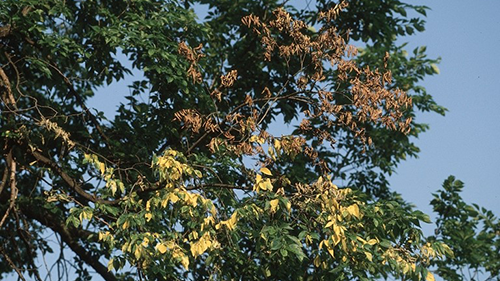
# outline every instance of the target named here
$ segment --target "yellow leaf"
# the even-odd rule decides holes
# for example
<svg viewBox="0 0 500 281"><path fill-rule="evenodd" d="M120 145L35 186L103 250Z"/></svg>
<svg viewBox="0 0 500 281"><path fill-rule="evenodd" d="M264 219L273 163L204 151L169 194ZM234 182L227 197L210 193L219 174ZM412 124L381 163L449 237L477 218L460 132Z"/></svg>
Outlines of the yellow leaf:
<svg viewBox="0 0 500 281"><path fill-rule="evenodd" d="M313 262L313 263L315 267L319 267L321 264L321 260L319 256L320 255L316 256Z"/></svg>
<svg viewBox="0 0 500 281"><path fill-rule="evenodd" d="M405 263L403 267L403 270L402 271L405 276L409 271L411 267L410 268L410 264L406 263Z"/></svg>
<svg viewBox="0 0 500 281"><path fill-rule="evenodd" d="M427 281L435 281L435 279L434 275L430 272L428 272L426 278Z"/></svg>
<svg viewBox="0 0 500 281"><path fill-rule="evenodd" d="M227 226L229 230L234 230L235 227L237 222L237 214L235 211L227 222L226 225Z"/></svg>
<svg viewBox="0 0 500 281"><path fill-rule="evenodd" d="M142 252L142 247L138 245L135 247L135 251L134 254L136 260L137 258L137 260L141 258Z"/></svg>
<svg viewBox="0 0 500 281"><path fill-rule="evenodd" d="M167 248L165 244L161 243L157 245L156 248L161 254L164 254L167 250Z"/></svg>
<svg viewBox="0 0 500 281"><path fill-rule="evenodd" d="M256 176L256 180L255 181L256 183L260 183L262 180L262 176L258 174Z"/></svg>
<svg viewBox="0 0 500 281"><path fill-rule="evenodd" d="M134 255L137 260L139 260L141 256L142 252L141 249L143 248L138 245L135 250Z"/></svg>
<svg viewBox="0 0 500 281"><path fill-rule="evenodd" d="M257 174L256 177L255 181L255 185L253 187L253 191L259 192L260 188L260 185L262 180L262 176L259 174Z"/></svg>
<svg viewBox="0 0 500 281"><path fill-rule="evenodd" d="M276 161L276 154L274 150L273 151L272 147L269 147L268 150L269 155L270 155L272 160Z"/></svg>
<svg viewBox="0 0 500 281"><path fill-rule="evenodd" d="M195 174L198 178L202 178L203 176L202 174L199 170L195 170L194 172Z"/></svg>
<svg viewBox="0 0 500 281"><path fill-rule="evenodd" d="M268 179L264 180L266 181L261 181L259 184L260 189L265 190L272 191L273 189L273 187L270 180Z"/></svg>
<svg viewBox="0 0 500 281"><path fill-rule="evenodd" d="M194 193L188 192L184 192L185 196L184 201L188 204L196 208L197 204L198 195Z"/></svg>
<svg viewBox="0 0 500 281"><path fill-rule="evenodd" d="M211 239L208 233L206 233L196 242L191 244L191 249L190 247L191 254L195 257L196 257L203 254L212 244L212 241L209 239Z"/></svg>
<svg viewBox="0 0 500 281"><path fill-rule="evenodd" d="M181 263L186 270L188 270L189 264L189 260L188 256L184 255L181 258Z"/></svg>
<svg viewBox="0 0 500 281"><path fill-rule="evenodd" d="M370 262L372 262L372 258L373 258L372 254L368 252L364 252L367 258Z"/></svg>
<svg viewBox="0 0 500 281"><path fill-rule="evenodd" d="M121 251L125 253L126 252L128 247L128 243L124 243L122 246Z"/></svg>
<svg viewBox="0 0 500 281"><path fill-rule="evenodd" d="M99 162L99 168L102 175L104 175L105 171L105 164L101 162L100 164Z"/></svg>
<svg viewBox="0 0 500 281"><path fill-rule="evenodd" d="M277 209L279 202L279 200L278 199L274 199L270 201L271 213L275 213Z"/></svg>
<svg viewBox="0 0 500 281"><path fill-rule="evenodd" d="M371 239L367 241L367 244L371 245L375 245L377 242L377 240L375 239Z"/></svg>
<svg viewBox="0 0 500 281"><path fill-rule="evenodd" d="M281 144L279 140L277 139L275 139L274 142L274 146L277 151L280 150L281 146Z"/></svg>
<svg viewBox="0 0 500 281"><path fill-rule="evenodd" d="M326 224L324 228L327 228L335 224L335 222L336 221L332 220L330 221Z"/></svg>
<svg viewBox="0 0 500 281"><path fill-rule="evenodd" d="M268 168L264 167L260 169L261 173L266 174L264 175L272 176L272 174L270 170Z"/></svg>
<svg viewBox="0 0 500 281"><path fill-rule="evenodd" d="M361 214L360 214L358 205L356 204L354 204L350 206L347 209L348 213L357 217L358 219L361 218Z"/></svg>
<svg viewBox="0 0 500 281"><path fill-rule="evenodd" d="M108 272L114 269L113 262L114 260L112 259L114 258L110 259L107 266Z"/></svg>
<svg viewBox="0 0 500 281"><path fill-rule="evenodd" d="M334 252L333 248L329 247L327 247L327 250L332 257L334 258L335 256L334 257Z"/></svg>
<svg viewBox="0 0 500 281"><path fill-rule="evenodd" d="M109 181L108 184L111 190L113 196L116 192L117 188L116 182L114 181Z"/></svg>
<svg viewBox="0 0 500 281"><path fill-rule="evenodd" d="M122 226L122 230L123 228L124 230L128 228L129 224L129 222L127 221L125 221Z"/></svg>
<svg viewBox="0 0 500 281"><path fill-rule="evenodd" d="M145 216L147 222L149 222L152 218L153 217L152 213L146 213Z"/></svg>

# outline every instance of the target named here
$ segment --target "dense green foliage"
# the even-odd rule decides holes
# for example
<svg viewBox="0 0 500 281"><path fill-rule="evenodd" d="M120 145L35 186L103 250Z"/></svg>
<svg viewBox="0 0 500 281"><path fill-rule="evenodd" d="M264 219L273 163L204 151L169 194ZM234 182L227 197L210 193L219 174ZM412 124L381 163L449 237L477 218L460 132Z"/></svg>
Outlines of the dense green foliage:
<svg viewBox="0 0 500 281"><path fill-rule="evenodd" d="M246 280L376 280L390 276L407 280L434 279L432 272L453 281L463 277L458 269L485 270L498 281L498 220L490 212L466 205L459 196L461 184L449 179L432 203L438 215L436 236L425 238L419 224L431 220L390 188L387 178L403 159L416 156L419 150L413 142L428 126L415 121L417 111L445 112L418 83L427 75L436 74L438 60L426 58L425 46L408 53L403 45L396 45L396 38L424 30L424 21L415 15L425 16L427 7L406 4L397 0L352 0L346 4L320 0L297 9L294 2L267 0L256 1L94 0L7 0L0 2L0 146L3 152L0 161L0 274L16 273L22 278L43 279L45 273L63 279L70 264L79 280L89 280L94 273L107 280L237 279ZM121 104L111 119L86 105L94 95L106 95L106 86L126 78L131 80L126 104ZM41 270L41 257L68 247L75 257L59 256L54 265L67 270ZM292 134L280 135L283 123L297 127ZM207 17L198 19L194 10L208 9ZM62 243L49 243L47 236L52 232ZM131 77L130 64L144 75ZM358 51L345 43L361 45ZM128 62L116 58L124 55Z"/></svg>

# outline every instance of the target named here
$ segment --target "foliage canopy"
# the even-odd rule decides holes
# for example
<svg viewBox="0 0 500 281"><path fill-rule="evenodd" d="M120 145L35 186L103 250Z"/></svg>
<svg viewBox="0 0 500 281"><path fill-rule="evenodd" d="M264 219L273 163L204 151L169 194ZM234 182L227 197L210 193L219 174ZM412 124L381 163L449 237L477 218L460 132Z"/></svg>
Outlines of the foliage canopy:
<svg viewBox="0 0 500 281"><path fill-rule="evenodd" d="M337 3L319 0L300 10L286 1L216 1L94 0L90 1L26 0L7 0L0 2L0 62L1 127L0 240L0 275L16 271L22 280L26 275L41 281L38 258L62 247L74 252L73 264L62 255L54 264L62 267L72 264L79 280L89 280L94 272L106 280L152 279L337 280L373 280L391 276L407 280L434 279L431 269L449 280L456 280L456 268L486 269L493 276L498 275L498 221L493 215L469 205L464 213L455 180L450 178L433 202L438 215L439 236L425 238L419 224L431 220L390 189L386 178L402 160L419 152L412 140L428 127L413 120L417 111L445 112L418 83L424 76L437 73L436 60L426 58L425 47L416 48L411 56L396 42L397 37L424 30L424 20L407 15L415 12L425 16L427 7L406 4L396 0L359 0ZM112 119L86 105L88 100L108 85L129 77L133 68L142 72L142 77L132 77L126 104L121 104ZM449 226L450 219L457 219L482 247L482 253L496 254L492 260L471 256L461 246L460 235ZM198 19L193 9L207 8L207 18ZM479 235L472 219L483 219L484 229ZM60 241L58 246L45 238L53 232ZM446 206L456 207L457 218L444 211ZM296 127L293 132L283 133L284 123ZM365 45L359 49L347 44L354 40ZM117 57L124 55L132 66Z"/></svg>

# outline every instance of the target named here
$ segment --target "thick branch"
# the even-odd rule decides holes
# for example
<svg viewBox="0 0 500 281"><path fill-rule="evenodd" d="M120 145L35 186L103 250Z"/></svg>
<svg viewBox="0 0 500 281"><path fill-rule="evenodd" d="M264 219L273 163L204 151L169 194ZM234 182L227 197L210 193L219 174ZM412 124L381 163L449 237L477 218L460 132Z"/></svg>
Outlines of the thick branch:
<svg viewBox="0 0 500 281"><path fill-rule="evenodd" d="M108 271L106 267L99 262L99 258L90 254L78 241L79 235L80 232L77 229L68 227L61 223L61 220L48 212L43 212L43 209L39 208L34 208L31 206L22 205L21 207L24 214L29 217L38 221L43 225L48 227L60 235L62 240L86 263L90 266L107 281L114 281L118 279L109 271ZM88 237L81 237L80 238L85 239Z"/></svg>
<svg viewBox="0 0 500 281"><path fill-rule="evenodd" d="M0 196L2 192L7 183L7 180L9 172L8 165L6 165L6 169L5 167L1 182L0 183Z"/></svg>
<svg viewBox="0 0 500 281"><path fill-rule="evenodd" d="M9 180L11 191L10 201L9 206L6 211L0 222L0 229L5 222L10 212L14 207L15 202L18 194L18 190L16 184L15 176L16 170L16 163L13 158L12 155L12 151L11 149L7 155L7 168L10 169L10 176Z"/></svg>
<svg viewBox="0 0 500 281"><path fill-rule="evenodd" d="M4 92L2 96L3 101L6 105L9 110L12 110L17 109L16 102L12 92L10 82L6 74L3 70L4 69L0 68L0 89ZM14 108L9 108L12 106Z"/></svg>

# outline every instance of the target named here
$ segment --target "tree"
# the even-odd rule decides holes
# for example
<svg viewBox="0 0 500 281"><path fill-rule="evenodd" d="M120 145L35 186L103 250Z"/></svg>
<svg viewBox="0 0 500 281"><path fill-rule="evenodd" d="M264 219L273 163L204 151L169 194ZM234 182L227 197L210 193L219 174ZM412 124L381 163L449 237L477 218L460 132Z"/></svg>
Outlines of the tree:
<svg viewBox="0 0 500 281"><path fill-rule="evenodd" d="M437 227L435 233L436 237L429 237L434 241L437 237L451 247L455 254L441 261L434 261L433 263L437 268L437 273L446 280L500 280L500 221L491 211L479 206L475 204L470 205L464 202L459 194L465 185L451 176L443 183L443 189L436 193L431 203L435 211L438 215L437 222Z"/></svg>
<svg viewBox="0 0 500 281"><path fill-rule="evenodd" d="M430 219L390 189L386 178L402 160L419 152L412 139L428 128L412 120L417 110L445 113L418 83L425 75L437 73L436 60L426 58L424 47L416 49L411 57L395 41L396 37L424 30L424 20L407 17L408 9L425 15L426 7L409 5L396 0L376 1L364 0L336 3L320 0L300 11L285 1L111 1L6 0L0 3L1 85L1 167L0 204L3 216L0 222L0 273L16 272L21 280L28 276L41 281L37 258L53 251L57 247L44 238L51 231L74 253L74 268L79 280L91 279L90 269L106 280L153 279L227 279L372 280L387 276L433 280L429 265L437 264L436 258L453 255L446 236L425 239L419 226ZM115 54L122 53L145 76L131 83L127 104L121 104L112 120L85 104L101 87L116 82L132 72ZM297 124L297 128L290 135L273 134L276 124ZM199 22L193 9L208 4L208 16ZM347 44L352 40L366 43L361 51ZM69 262L62 256L55 264L65 266Z"/></svg>

